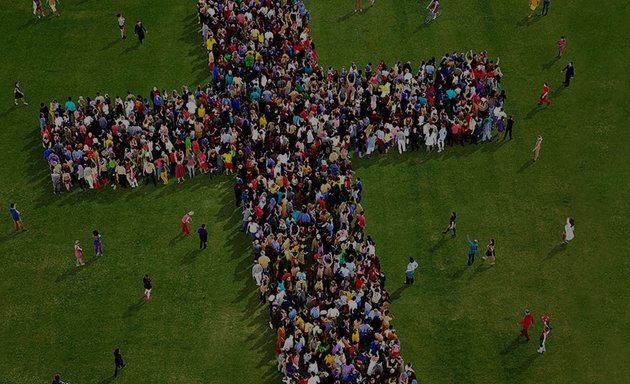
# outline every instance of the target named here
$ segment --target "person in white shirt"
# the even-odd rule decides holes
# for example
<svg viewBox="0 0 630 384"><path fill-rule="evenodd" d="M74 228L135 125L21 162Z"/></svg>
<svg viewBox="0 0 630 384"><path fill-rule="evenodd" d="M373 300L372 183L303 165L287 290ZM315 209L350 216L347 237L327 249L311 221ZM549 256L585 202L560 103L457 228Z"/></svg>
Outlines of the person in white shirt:
<svg viewBox="0 0 630 384"><path fill-rule="evenodd" d="M406 280L405 285L412 285L414 282L414 271L418 268L418 264L414 259L413 257L409 257L409 262L406 269Z"/></svg>

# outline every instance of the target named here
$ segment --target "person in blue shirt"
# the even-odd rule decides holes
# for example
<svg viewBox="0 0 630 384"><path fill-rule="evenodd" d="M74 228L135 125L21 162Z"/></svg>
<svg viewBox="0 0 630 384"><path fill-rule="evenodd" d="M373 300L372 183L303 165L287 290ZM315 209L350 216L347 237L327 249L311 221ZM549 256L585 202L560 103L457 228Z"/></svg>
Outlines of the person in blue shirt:
<svg viewBox="0 0 630 384"><path fill-rule="evenodd" d="M205 249L207 248L208 240L208 232L205 224L202 224L198 231L200 243L200 249Z"/></svg>
<svg viewBox="0 0 630 384"><path fill-rule="evenodd" d="M24 227L20 217L20 213L16 208L16 203L12 203L11 202L9 211L15 225L15 229L18 231L25 232L26 230Z"/></svg>
<svg viewBox="0 0 630 384"><path fill-rule="evenodd" d="M474 263L474 259L477 251L478 249L478 242L476 239L472 241L470 239L468 235L467 236L467 240L469 244L468 259L467 265L470 266Z"/></svg>

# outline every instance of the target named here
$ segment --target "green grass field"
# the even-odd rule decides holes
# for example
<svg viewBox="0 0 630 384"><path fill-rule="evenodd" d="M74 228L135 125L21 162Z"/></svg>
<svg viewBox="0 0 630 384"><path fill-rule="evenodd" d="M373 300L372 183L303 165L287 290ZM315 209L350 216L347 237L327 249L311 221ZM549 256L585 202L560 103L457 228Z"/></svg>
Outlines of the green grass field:
<svg viewBox="0 0 630 384"><path fill-rule="evenodd" d="M448 149L444 154L396 154L353 162L364 183L368 233L374 236L386 272L404 355L425 383L626 383L630 381L629 327L630 263L622 248L628 237L629 143L624 124L628 113L627 35L630 10L623 2L553 1L549 16L527 20L527 1L443 1L444 14L427 28L421 24L425 4L409 0L382 0L362 15L351 16L352 1L310 0L313 32L321 64L338 66L380 61L417 60L455 50L484 49L501 58L509 110L516 118L514 141ZM205 56L196 27L194 1L66 0L59 5L61 17L35 21L30 3L0 2L2 54L0 58L0 203L17 202L29 233L15 234L7 211L0 227L0 383L45 383L56 373L73 384L110 382L113 368L111 351L120 345L128 365L116 381L123 383L279 383L274 364L274 336L267 326L267 312L258 305L250 275L248 241L237 233L241 215L234 210L230 178L198 178L181 185L133 190L75 192L54 198L38 138L37 106L55 97L148 91L153 85L168 89L200 84L208 77ZM514 343L523 308L532 308L537 321L543 312L548 313L554 327L545 356L538 355L534 344ZM497 241L497 266L466 268L466 233L485 243L493 236ZM194 226L204 222L209 226L211 249L198 253L196 240L177 238L182 213L195 209ZM115 16L121 9L130 24L140 17L149 31L145 45L140 47L133 38L119 42ZM421 265L414 287L401 288L405 261L410 255L419 259ZM566 249L559 247L564 219L570 215L576 219L576 238ZM91 259L90 231L96 227L103 234L104 258ZM141 302L141 277L147 271L153 276L155 301ZM561 88L561 69L569 59L575 62L577 76L568 89ZM89 265L79 271L75 268L72 244L78 238L83 244ZM440 235L453 208L459 213L457 239ZM20 79L30 106L13 107L12 85ZM552 106L535 108L542 81L550 81ZM556 62L554 41L563 33L568 39L566 57ZM544 136L540 162L531 165L531 149L538 133ZM537 337L541 328L538 320L532 333Z"/></svg>

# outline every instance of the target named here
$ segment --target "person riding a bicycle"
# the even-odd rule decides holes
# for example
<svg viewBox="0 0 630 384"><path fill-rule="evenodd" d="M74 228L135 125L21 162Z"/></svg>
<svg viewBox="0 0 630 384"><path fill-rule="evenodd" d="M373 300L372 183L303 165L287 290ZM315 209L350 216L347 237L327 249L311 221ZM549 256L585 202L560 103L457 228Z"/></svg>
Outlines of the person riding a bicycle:
<svg viewBox="0 0 630 384"><path fill-rule="evenodd" d="M432 16L433 16L433 19L437 18L439 10L440 10L440 4L438 0L432 0L428 7L427 8Z"/></svg>

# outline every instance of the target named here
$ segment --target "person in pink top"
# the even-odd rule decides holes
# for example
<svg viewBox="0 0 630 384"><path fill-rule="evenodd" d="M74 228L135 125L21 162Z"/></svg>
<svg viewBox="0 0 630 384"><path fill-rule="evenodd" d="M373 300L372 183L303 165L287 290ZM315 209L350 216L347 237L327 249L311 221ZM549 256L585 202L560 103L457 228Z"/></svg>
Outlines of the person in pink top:
<svg viewBox="0 0 630 384"><path fill-rule="evenodd" d="M181 221L182 227L182 233L186 236L190 235L190 231L188 227L188 223L190 223L192 219L192 215L195 213L192 211L190 211L182 217Z"/></svg>
<svg viewBox="0 0 630 384"><path fill-rule="evenodd" d="M566 41L564 37L565 36L561 36L557 43L557 58L561 58L565 49L566 45Z"/></svg>
<svg viewBox="0 0 630 384"><path fill-rule="evenodd" d="M76 261L76 265L77 267L85 265L83 259L82 248L81 248L79 240L77 240L74 245L74 249Z"/></svg>

